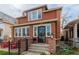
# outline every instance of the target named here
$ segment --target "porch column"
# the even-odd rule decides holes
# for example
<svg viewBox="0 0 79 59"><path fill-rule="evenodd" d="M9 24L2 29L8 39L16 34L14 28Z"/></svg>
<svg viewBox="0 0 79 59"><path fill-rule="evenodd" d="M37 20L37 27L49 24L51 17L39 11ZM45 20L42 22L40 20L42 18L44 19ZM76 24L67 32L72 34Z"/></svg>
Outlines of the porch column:
<svg viewBox="0 0 79 59"><path fill-rule="evenodd" d="M77 24L75 24L74 29L74 38L77 38Z"/></svg>

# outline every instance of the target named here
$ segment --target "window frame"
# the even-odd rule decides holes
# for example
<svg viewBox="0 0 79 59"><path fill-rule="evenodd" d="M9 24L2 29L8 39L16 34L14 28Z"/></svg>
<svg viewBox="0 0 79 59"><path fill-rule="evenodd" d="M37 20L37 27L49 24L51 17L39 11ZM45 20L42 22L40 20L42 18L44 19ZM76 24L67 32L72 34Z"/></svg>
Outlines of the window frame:
<svg viewBox="0 0 79 59"><path fill-rule="evenodd" d="M33 37L38 37L38 27L37 26L33 26ZM37 27L37 28L36 32L37 36L34 35L35 33L34 29L35 31L35 27Z"/></svg>
<svg viewBox="0 0 79 59"><path fill-rule="evenodd" d="M40 8L39 10L35 10L33 11L28 12L28 21L31 21L38 20L42 19L42 10ZM35 12L36 11L37 15L37 18L33 19L32 20L32 16L33 14L31 13ZM39 12L40 10L41 16L39 19L38 17L39 13L38 15ZM31 18L30 19L30 17L31 17Z"/></svg>
<svg viewBox="0 0 79 59"><path fill-rule="evenodd" d="M14 33L14 35L15 37L20 37L19 34L19 33L18 31L17 36L16 35L16 29L19 29L21 27L16 27Z"/></svg>
<svg viewBox="0 0 79 59"><path fill-rule="evenodd" d="M29 31L29 36L25 36L27 37L30 37L30 33ZM26 29L31 27L27 26ZM27 35L27 30L26 33ZM30 32L30 29L29 30Z"/></svg>
<svg viewBox="0 0 79 59"><path fill-rule="evenodd" d="M46 29L46 37L50 37L51 35L51 24L47 24ZM47 35L47 26L50 26L50 36Z"/></svg>
<svg viewBox="0 0 79 59"><path fill-rule="evenodd" d="M19 36L19 32L17 33L18 35L16 36L16 31L14 31L14 37L31 37L29 36L31 35L27 36L23 36L23 30L22 32L23 28L25 28L25 33L27 33L27 30L26 29L30 27L29 26L25 26L23 27L16 27L15 30L20 28L21 30L21 36Z"/></svg>

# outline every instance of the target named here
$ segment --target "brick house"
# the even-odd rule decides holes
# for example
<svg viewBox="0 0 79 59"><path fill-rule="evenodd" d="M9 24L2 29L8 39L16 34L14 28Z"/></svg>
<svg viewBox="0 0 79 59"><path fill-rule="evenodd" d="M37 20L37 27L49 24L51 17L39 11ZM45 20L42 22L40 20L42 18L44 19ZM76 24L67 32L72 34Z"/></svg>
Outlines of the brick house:
<svg viewBox="0 0 79 59"><path fill-rule="evenodd" d="M53 34L53 38L56 38L58 41L60 38L60 21L61 7L54 8L52 9L48 9L46 5L42 5L44 6L37 7L29 10L27 10L23 12L23 16L21 17L17 17L16 23L17 24L12 27L12 33L13 31L12 36L14 38L18 38L16 39L27 37L29 40L29 45L31 45L33 43L44 43L48 44L51 37L51 34Z"/></svg>

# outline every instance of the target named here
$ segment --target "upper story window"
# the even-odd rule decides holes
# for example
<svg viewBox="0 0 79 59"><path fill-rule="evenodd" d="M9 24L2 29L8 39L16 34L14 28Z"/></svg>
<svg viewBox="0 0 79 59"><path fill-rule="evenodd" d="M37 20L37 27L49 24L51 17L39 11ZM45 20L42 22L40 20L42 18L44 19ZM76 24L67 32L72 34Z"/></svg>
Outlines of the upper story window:
<svg viewBox="0 0 79 59"><path fill-rule="evenodd" d="M39 8L39 10L35 10L30 12L28 12L28 19L29 21L38 20L42 18L42 12Z"/></svg>

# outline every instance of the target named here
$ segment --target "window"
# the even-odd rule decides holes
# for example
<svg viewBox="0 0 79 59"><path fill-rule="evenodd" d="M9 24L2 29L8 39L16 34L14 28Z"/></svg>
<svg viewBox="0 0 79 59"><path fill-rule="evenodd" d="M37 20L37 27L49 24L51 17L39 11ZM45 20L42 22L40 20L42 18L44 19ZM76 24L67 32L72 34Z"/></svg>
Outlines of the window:
<svg viewBox="0 0 79 59"><path fill-rule="evenodd" d="M26 30L26 36L29 36L29 27L27 27Z"/></svg>
<svg viewBox="0 0 79 59"><path fill-rule="evenodd" d="M37 15L37 11L33 11L31 17L32 15L32 19L37 19L38 18Z"/></svg>
<svg viewBox="0 0 79 59"><path fill-rule="evenodd" d="M19 27L15 29L15 35L16 37L23 36L29 36L29 27Z"/></svg>
<svg viewBox="0 0 79 59"><path fill-rule="evenodd" d="M35 10L33 11L32 11L28 13L28 17L29 21L38 20L42 18L42 14L41 10Z"/></svg>
<svg viewBox="0 0 79 59"><path fill-rule="evenodd" d="M46 35L49 36L51 35L51 29L50 25L47 25L46 28L46 33L47 31Z"/></svg>
<svg viewBox="0 0 79 59"><path fill-rule="evenodd" d="M19 31L19 28L16 28L15 31L15 36L20 36L18 35Z"/></svg>
<svg viewBox="0 0 79 59"><path fill-rule="evenodd" d="M39 11L38 12L38 19L42 18L42 14L41 10Z"/></svg>
<svg viewBox="0 0 79 59"><path fill-rule="evenodd" d="M38 37L38 27L34 27L34 31L33 29L34 33L35 38L37 35Z"/></svg>
<svg viewBox="0 0 79 59"><path fill-rule="evenodd" d="M21 28L19 28L19 36L21 36Z"/></svg>
<svg viewBox="0 0 79 59"><path fill-rule="evenodd" d="M22 36L26 36L25 28L22 28Z"/></svg>

